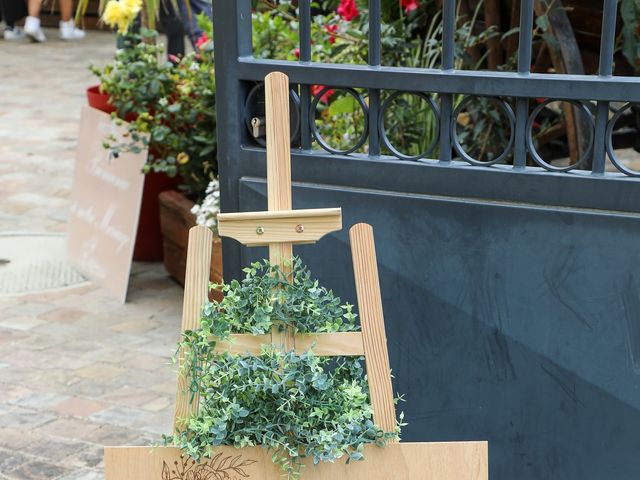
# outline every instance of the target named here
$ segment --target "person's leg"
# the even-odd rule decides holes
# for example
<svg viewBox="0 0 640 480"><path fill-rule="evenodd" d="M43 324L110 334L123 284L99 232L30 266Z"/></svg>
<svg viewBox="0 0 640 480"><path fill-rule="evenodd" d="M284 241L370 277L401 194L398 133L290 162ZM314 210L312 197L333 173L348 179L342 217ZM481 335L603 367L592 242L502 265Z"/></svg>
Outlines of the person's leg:
<svg viewBox="0 0 640 480"><path fill-rule="evenodd" d="M31 17L39 17L42 4L42 0L29 0L28 3L28 15Z"/></svg>
<svg viewBox="0 0 640 480"><path fill-rule="evenodd" d="M25 32L32 41L40 43L46 41L46 37L41 28L40 18L39 17L42 4L42 0L28 0L28 16L25 23Z"/></svg>
<svg viewBox="0 0 640 480"><path fill-rule="evenodd" d="M72 16L73 0L59 0L60 10L61 15L60 16L61 21L65 22L71 20Z"/></svg>
<svg viewBox="0 0 640 480"><path fill-rule="evenodd" d="M0 10L5 23L5 28L3 34L4 40L19 40L25 37L24 31L15 25L17 21L27 16L27 8L24 0L0 0Z"/></svg>
<svg viewBox="0 0 640 480"><path fill-rule="evenodd" d="M13 27L17 21L27 16L27 9L26 4L24 0L0 0L0 19L4 19L6 25Z"/></svg>
<svg viewBox="0 0 640 480"><path fill-rule="evenodd" d="M77 40L85 37L85 33L83 30L76 28L74 20L72 17L73 0L59 0L61 17L59 25L60 37L63 40Z"/></svg>

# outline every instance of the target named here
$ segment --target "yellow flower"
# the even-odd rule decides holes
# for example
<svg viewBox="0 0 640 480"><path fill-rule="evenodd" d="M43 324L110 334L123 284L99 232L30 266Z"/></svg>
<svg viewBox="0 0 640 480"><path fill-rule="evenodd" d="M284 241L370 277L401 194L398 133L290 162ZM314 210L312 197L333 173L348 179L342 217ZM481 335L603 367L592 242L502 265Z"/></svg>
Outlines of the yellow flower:
<svg viewBox="0 0 640 480"><path fill-rule="evenodd" d="M122 8L122 4L116 0L112 0L107 3L102 18L105 23L112 27L116 26L121 19L124 13Z"/></svg>
<svg viewBox="0 0 640 480"><path fill-rule="evenodd" d="M117 27L119 33L123 34L127 32L130 25L135 19L142 7L142 0L109 0L105 8L102 18L106 24L112 27Z"/></svg>
<svg viewBox="0 0 640 480"><path fill-rule="evenodd" d="M189 162L189 156L186 152L182 152L178 154L176 160L178 164L183 165Z"/></svg>

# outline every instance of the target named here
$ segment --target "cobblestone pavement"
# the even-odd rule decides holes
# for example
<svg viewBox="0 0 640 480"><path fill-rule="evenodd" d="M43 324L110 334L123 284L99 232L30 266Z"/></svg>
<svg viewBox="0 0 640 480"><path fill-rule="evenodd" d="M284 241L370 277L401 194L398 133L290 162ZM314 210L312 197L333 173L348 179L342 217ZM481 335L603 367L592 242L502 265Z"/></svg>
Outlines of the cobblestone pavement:
<svg viewBox="0 0 640 480"><path fill-rule="evenodd" d="M134 264L128 303L122 306L104 291L91 284L45 293L0 298L0 479L94 480L103 478L102 449L104 445L152 444L170 429L175 387L175 373L168 363L178 334L182 291L167 275L160 264ZM48 43L43 45L0 42L0 232L64 232L66 223L80 108L85 102L85 87L96 82L86 68L90 62L100 65L113 55L114 39L110 34L90 33L85 42L63 44L50 30Z"/></svg>

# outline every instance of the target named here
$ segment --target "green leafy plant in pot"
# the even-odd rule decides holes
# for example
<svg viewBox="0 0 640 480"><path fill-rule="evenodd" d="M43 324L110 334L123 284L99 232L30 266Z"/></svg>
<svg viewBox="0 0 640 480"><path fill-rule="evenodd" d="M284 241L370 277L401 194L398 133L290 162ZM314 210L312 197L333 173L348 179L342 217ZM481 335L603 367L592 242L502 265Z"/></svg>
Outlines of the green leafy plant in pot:
<svg viewBox="0 0 640 480"><path fill-rule="evenodd" d="M116 109L112 117L117 124L127 120L128 136L126 142L119 142L112 138L106 138L104 144L115 156L125 151L137 152L149 146L149 157L144 172L162 172L172 177L180 176L182 192L196 201L201 200L210 181L217 177L217 144L215 134L216 121L215 110L215 81L213 73L213 44L207 39L200 43L199 50L173 62L157 61L162 52L162 46L142 41L147 37L155 37L155 32L144 30L139 34L129 34L125 40L125 47L117 52L114 60L102 68L90 67L100 80L100 89L109 96L111 105ZM210 21L200 22L210 36L212 28Z"/></svg>

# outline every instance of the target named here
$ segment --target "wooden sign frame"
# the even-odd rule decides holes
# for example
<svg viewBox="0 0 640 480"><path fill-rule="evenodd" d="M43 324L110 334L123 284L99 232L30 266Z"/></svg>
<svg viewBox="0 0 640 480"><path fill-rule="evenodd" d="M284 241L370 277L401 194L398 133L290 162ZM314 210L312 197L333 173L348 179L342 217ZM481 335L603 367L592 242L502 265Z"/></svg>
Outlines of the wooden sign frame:
<svg viewBox="0 0 640 480"><path fill-rule="evenodd" d="M293 244L315 242L327 233L341 229L341 209L292 210L289 140L288 81L286 75L275 72L266 77L268 212L229 214L220 214L218 228L220 236L232 237L247 245L268 245L271 264L279 265L285 274L289 272ZM278 344L288 350L305 351L315 342L314 352L318 355L364 355L375 424L387 432L396 428L396 420L372 226L358 223L349 230L361 326L361 332L313 334L294 334L288 329L273 329L269 335L233 335L233 343L219 342L219 349L235 353L258 353L262 344ZM309 458L303 473L304 480L326 480L338 478L357 480L388 479L488 480L488 448L486 442L450 442L446 443L395 443L382 448L370 445L365 448L365 460L347 465L343 462L325 463L313 467ZM213 458L196 463L184 457L177 448L105 447L105 466L106 480L187 480L199 472L211 475L204 478L255 479L279 479L282 475L280 468L271 461L271 455L266 449L258 447L238 449L229 446L216 448ZM201 306L207 298L212 232L204 227L195 227L190 230L182 325L182 331L199 328ZM198 399L187 394L189 381L185 371L179 374L173 429L180 430L189 416L197 411Z"/></svg>

